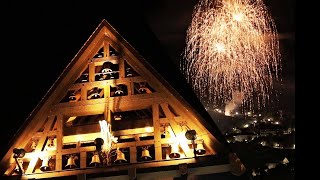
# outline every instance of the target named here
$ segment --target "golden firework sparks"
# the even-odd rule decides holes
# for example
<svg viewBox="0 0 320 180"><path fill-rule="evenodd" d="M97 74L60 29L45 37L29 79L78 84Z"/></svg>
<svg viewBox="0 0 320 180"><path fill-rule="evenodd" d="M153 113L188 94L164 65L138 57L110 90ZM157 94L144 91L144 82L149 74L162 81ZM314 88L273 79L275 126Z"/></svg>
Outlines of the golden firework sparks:
<svg viewBox="0 0 320 180"><path fill-rule="evenodd" d="M239 91L244 94L244 98L241 104L251 108L257 104L259 108L264 106L268 100L270 93L273 88L273 81L278 79L278 71L281 69L280 64L279 41L275 24L262 0L200 0L193 10L192 21L187 31L186 44L183 58L180 65L182 71L197 94L202 98L207 98L209 102L222 105L232 100L232 93Z"/></svg>

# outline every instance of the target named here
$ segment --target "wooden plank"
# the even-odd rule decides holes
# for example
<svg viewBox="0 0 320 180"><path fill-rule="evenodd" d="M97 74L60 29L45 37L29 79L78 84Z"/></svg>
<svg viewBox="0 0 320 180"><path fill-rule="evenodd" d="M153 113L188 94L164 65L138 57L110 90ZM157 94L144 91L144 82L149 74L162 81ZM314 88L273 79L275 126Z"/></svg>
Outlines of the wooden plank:
<svg viewBox="0 0 320 180"><path fill-rule="evenodd" d="M155 168L169 166L177 166L177 165L186 163L187 164L192 164L196 163L199 165L206 162L210 160L212 161L212 157L202 157L201 159L189 158L182 159L178 159L163 161L155 161L146 163L142 163L126 164L119 166L111 166L107 168L96 168L74 169L71 171L60 171L47 173L43 173L27 175L25 176L29 179L35 179L48 178L66 176L70 176L80 174L91 174L96 173L96 174L116 171L120 171L127 170L131 168L141 169L150 168ZM192 172L197 175L201 174L201 172L210 173L210 170L215 173L224 172L229 172L230 168L229 164L221 164L219 165L212 165L205 169L201 169L200 172L193 170ZM198 168L196 165L194 168Z"/></svg>
<svg viewBox="0 0 320 180"><path fill-rule="evenodd" d="M79 141L85 142L89 141L93 141L95 138L100 137L100 130L99 132L93 133L87 133L74 135L64 136L63 139L63 143L66 144L75 143ZM128 129L124 130L114 131L111 133L115 136L134 135L136 135L148 133L152 133L154 132L154 128L152 127L147 127L149 128L144 128ZM96 126L98 125L93 125Z"/></svg>
<svg viewBox="0 0 320 180"><path fill-rule="evenodd" d="M159 93L153 93L151 94L142 94L131 96L126 96L118 97L118 99L110 99L109 103L110 107L110 110L114 111L112 112L127 111L134 110L145 109L149 107L153 104L154 101L159 102L163 102L163 99L161 98ZM117 102L116 104L114 103Z"/></svg>
<svg viewBox="0 0 320 180"><path fill-rule="evenodd" d="M100 137L100 132L95 133L81 134L76 135L64 136L63 139L63 144L67 144L74 143L81 141L84 142L93 141L95 138Z"/></svg>
<svg viewBox="0 0 320 180"><path fill-rule="evenodd" d="M114 112L121 111L128 111L133 110L144 109L152 105L153 101L160 102L165 102L159 93L153 93L151 94L141 94L133 96L129 96L111 97L108 99L109 105L109 109ZM70 116L80 116L87 115L102 114L105 109L104 105L106 100L103 98L99 99L96 99L84 101L75 102L71 103L64 103L56 104L52 110L54 114L62 114Z"/></svg>
<svg viewBox="0 0 320 180"><path fill-rule="evenodd" d="M39 138L45 134L43 132L37 132L35 133L34 133L32 137L35 138ZM46 132L47 136L55 136L56 135L58 131L56 130L51 130L53 131L48 131L47 134Z"/></svg>
<svg viewBox="0 0 320 180"><path fill-rule="evenodd" d="M150 133L154 132L154 128L152 127L149 127L145 128L140 128L130 129L115 131L113 131L114 136L130 135L139 134Z"/></svg>
<svg viewBox="0 0 320 180"><path fill-rule="evenodd" d="M155 152L155 160L160 160L162 159L162 155L161 138L160 126L159 113L159 104L153 104L152 107L153 120L154 132L154 136L155 144L154 142Z"/></svg>
<svg viewBox="0 0 320 180"><path fill-rule="evenodd" d="M97 66L101 66L106 62L111 62L113 64L119 64L120 57L116 56L109 56L111 57L101 58L94 58L93 61L94 65Z"/></svg>
<svg viewBox="0 0 320 180"><path fill-rule="evenodd" d="M105 103L106 100L104 98L100 98L98 99L92 99L88 100L85 102L80 101L76 102L68 103L62 103L54 105L53 111L54 110L58 108L69 107L73 107L84 106L88 105L101 104Z"/></svg>
<svg viewBox="0 0 320 180"><path fill-rule="evenodd" d="M116 147L123 148L125 148L133 146L145 146L154 144L154 140L145 140L143 141L134 142L118 143L117 142Z"/></svg>
<svg viewBox="0 0 320 180"><path fill-rule="evenodd" d="M186 122L186 118L185 118L181 116L175 116L174 119L178 124L181 123L182 123ZM166 118L159 118L160 122L160 124L169 124L170 123L169 119L165 117Z"/></svg>
<svg viewBox="0 0 320 180"><path fill-rule="evenodd" d="M82 106L78 106L62 107L57 107L54 111L55 114L63 114L67 116L83 116L90 115L101 114L104 112L105 108L105 103L101 103L97 104L90 105L92 104L90 104ZM94 100L89 100L92 101Z"/></svg>

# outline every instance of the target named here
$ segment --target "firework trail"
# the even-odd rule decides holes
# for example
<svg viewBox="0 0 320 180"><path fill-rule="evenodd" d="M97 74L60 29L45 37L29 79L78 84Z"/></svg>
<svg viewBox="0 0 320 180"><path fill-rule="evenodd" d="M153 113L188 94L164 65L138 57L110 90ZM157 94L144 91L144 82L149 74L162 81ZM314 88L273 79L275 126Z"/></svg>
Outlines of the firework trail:
<svg viewBox="0 0 320 180"><path fill-rule="evenodd" d="M244 98L241 106L251 109L256 106L260 108L266 105L273 87L273 81L278 80L278 72L281 68L278 36L275 24L262 0L200 0L193 10L192 21L187 31L186 41L186 45L180 65L181 70L186 78L200 98L209 100L208 102L222 105L231 100L233 92L240 92L244 94Z"/></svg>

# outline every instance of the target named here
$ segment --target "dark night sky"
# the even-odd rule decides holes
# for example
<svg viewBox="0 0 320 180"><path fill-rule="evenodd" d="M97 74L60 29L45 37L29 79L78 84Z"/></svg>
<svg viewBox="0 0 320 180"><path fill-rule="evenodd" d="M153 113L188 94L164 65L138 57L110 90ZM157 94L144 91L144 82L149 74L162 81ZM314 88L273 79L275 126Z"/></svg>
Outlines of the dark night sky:
<svg viewBox="0 0 320 180"><path fill-rule="evenodd" d="M114 28L128 29L137 27L144 22L151 28L172 59L176 64L184 46L185 32L191 20L192 10L198 0L164 0L152 1L148 0L130 1L90 1L83 3L76 1L65 1L60 3L44 1L37 2L23 1L5 1L4 7L5 11L2 31L2 66L4 71L2 79L2 98L3 106L1 110L2 118L0 128L0 147L5 146L25 119L26 119L77 52L102 20L106 19ZM278 31L282 33L295 33L295 1L291 0L265 0L277 24ZM294 109L295 86L294 81L295 70L294 63L294 34L293 37L282 40L284 56L284 85L288 87L284 98L290 109Z"/></svg>

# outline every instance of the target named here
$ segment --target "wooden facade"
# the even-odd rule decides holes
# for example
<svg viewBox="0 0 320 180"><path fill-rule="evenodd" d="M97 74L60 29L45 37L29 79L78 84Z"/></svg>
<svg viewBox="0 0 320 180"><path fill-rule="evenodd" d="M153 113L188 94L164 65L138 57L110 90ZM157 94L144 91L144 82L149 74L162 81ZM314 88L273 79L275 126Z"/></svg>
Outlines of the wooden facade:
<svg viewBox="0 0 320 180"><path fill-rule="evenodd" d="M193 176L204 174L230 172L230 167L223 143L219 142L212 132L220 131L213 127L178 94L162 77L107 21L103 20L85 43L26 121L18 134L12 141L11 146L1 161L1 172L3 176L20 176L24 179L35 179L72 176L78 179L87 179L101 177L105 177L121 179L151 179L155 176L172 179L187 174ZM111 126L110 131L117 141L112 143L109 159L107 160L101 155L97 145L97 138L101 138L101 126L99 122L104 120ZM186 139L186 131L191 132L195 129L196 135L194 140ZM24 156L14 158L14 150L23 150ZM177 156L170 155L175 147ZM123 153L120 161L117 149ZM99 161L93 158L95 154L99 154ZM197 147L204 147L199 154ZM146 152L148 150L148 158L143 158ZM74 158L72 162L69 158ZM183 172L187 169L188 173Z"/></svg>

